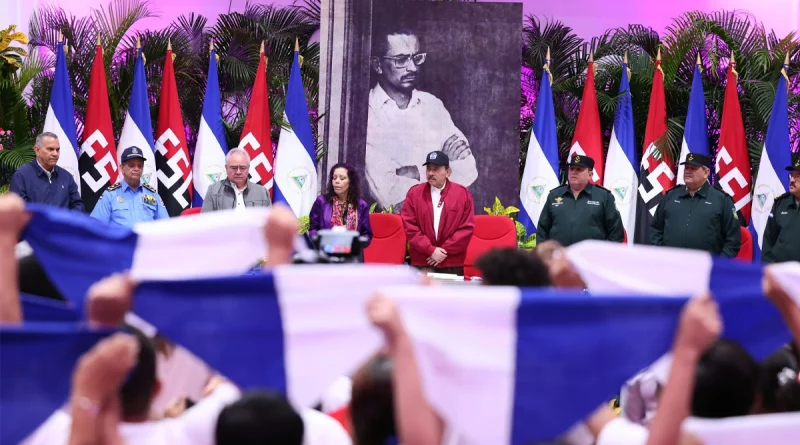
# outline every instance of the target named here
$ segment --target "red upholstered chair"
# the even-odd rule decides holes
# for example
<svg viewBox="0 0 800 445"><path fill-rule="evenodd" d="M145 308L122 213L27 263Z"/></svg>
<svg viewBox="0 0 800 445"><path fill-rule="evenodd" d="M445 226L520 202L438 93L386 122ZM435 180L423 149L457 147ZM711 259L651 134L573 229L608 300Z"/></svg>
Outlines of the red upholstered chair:
<svg viewBox="0 0 800 445"><path fill-rule="evenodd" d="M364 251L364 263L403 264L406 256L406 248L407 242L400 215L377 213L372 213L369 215L373 236L371 243Z"/></svg>
<svg viewBox="0 0 800 445"><path fill-rule="evenodd" d="M481 277L480 271L475 266L476 260L485 252L495 248L517 247L517 238L516 229L513 219L504 216L484 215L477 215L475 218L475 228L474 233L467 250L464 268L464 273L465 279L475 276Z"/></svg>
<svg viewBox="0 0 800 445"><path fill-rule="evenodd" d="M746 262L753 262L753 240L751 235L748 229L744 227L740 227L741 241L741 247L735 259Z"/></svg>
<svg viewBox="0 0 800 445"><path fill-rule="evenodd" d="M193 207L185 209L180 216L189 216L193 215L198 214L201 212L201 207Z"/></svg>

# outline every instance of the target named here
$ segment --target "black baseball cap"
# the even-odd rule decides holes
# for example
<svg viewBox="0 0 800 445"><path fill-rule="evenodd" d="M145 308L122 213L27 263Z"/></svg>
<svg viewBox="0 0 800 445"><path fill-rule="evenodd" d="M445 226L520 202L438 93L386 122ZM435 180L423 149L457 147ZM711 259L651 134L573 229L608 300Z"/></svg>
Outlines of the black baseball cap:
<svg viewBox="0 0 800 445"><path fill-rule="evenodd" d="M422 165L425 166L429 164L435 165L444 166L449 168L449 158L444 152L440 151L435 151L428 154L426 158L426 162Z"/></svg>
<svg viewBox="0 0 800 445"><path fill-rule="evenodd" d="M707 155L696 153L689 153L687 156L685 161L679 165L692 165L705 167L710 168L711 164L711 158Z"/></svg>
<svg viewBox="0 0 800 445"><path fill-rule="evenodd" d="M800 171L800 153L795 153L792 157L792 165L786 167L786 171Z"/></svg>
<svg viewBox="0 0 800 445"><path fill-rule="evenodd" d="M590 169L594 169L595 162L592 158L584 155L576 154L572 158L567 164L569 166L577 166L584 167Z"/></svg>
<svg viewBox="0 0 800 445"><path fill-rule="evenodd" d="M122 154L121 158L121 162L123 163L129 160L138 158L145 159L143 152L141 149L135 146L132 146L125 149Z"/></svg>

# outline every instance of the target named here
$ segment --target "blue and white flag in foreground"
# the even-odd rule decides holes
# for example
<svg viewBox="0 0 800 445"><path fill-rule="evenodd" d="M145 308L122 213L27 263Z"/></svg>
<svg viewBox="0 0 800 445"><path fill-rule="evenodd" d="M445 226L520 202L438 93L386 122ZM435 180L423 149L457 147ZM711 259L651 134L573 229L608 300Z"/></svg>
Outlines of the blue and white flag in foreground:
<svg viewBox="0 0 800 445"><path fill-rule="evenodd" d="M307 265L282 267L267 273L237 277L193 281L145 282L136 290L134 311L162 334L186 348L241 387L268 387L285 392L296 407L309 407L318 402L321 395L339 376L351 374L382 346L382 336L371 326L366 314L366 303L378 286L416 284L419 280L416 272L409 268L392 266L353 266Z"/></svg>
<svg viewBox="0 0 800 445"><path fill-rule="evenodd" d="M106 331L90 332L74 323L53 323L31 322L27 321L22 326L0 326L0 350L3 356L0 365L0 443L5 444L18 444L59 407L66 402L70 391L73 369L79 357L97 342L110 333Z"/></svg>
<svg viewBox="0 0 800 445"><path fill-rule="evenodd" d="M290 128L282 128L279 139L276 153L274 182L274 202L283 202L291 207L297 217L308 216L318 192L318 185L316 155L315 145L300 71L298 50L296 46L294 54L286 95L285 116Z"/></svg>
<svg viewBox="0 0 800 445"><path fill-rule="evenodd" d="M758 360L765 357L791 338L779 312L765 297L762 290L763 266L713 256L706 252L694 250L637 245L631 248L612 243L597 241L585 241L569 247L567 251L568 257L583 279L592 295L619 294L666 296L693 296L710 291L718 303L724 323L723 337L739 342ZM786 264L775 270L785 277L794 273ZM636 269L635 275L624 272Z"/></svg>
<svg viewBox="0 0 800 445"><path fill-rule="evenodd" d="M23 235L57 289L82 313L81 309L86 292L93 283L114 273L130 271L134 278L142 280L173 279L188 279L241 274L253 267L267 252L264 228L269 209L252 209L247 212L222 211L189 218L176 218L138 224L131 229L102 223L85 214L30 203L27 208L33 215ZM163 262L166 257L183 259L178 261Z"/></svg>
<svg viewBox="0 0 800 445"><path fill-rule="evenodd" d="M78 187L79 193L81 189L78 165L78 154L77 133L69 74L65 57L65 42L58 42L56 49L56 63L53 86L45 120L43 131L57 134L61 150L57 165L67 170L73 177Z"/></svg>

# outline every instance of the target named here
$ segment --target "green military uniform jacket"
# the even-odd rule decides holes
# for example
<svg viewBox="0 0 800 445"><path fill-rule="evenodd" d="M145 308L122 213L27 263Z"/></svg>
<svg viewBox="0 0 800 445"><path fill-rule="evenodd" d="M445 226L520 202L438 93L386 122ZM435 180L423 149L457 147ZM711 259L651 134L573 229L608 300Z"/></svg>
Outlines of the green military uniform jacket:
<svg viewBox="0 0 800 445"><path fill-rule="evenodd" d="M615 200L610 191L598 185L587 184L586 188L575 198L568 185L563 185L552 190L548 196L536 228L536 242L540 243L550 239L557 241L565 247L588 239L620 242L624 241L624 232L621 217L616 207Z"/></svg>
<svg viewBox="0 0 800 445"><path fill-rule="evenodd" d="M669 190L663 196L652 221L651 240L653 245L703 250L714 254L732 258L737 255L741 246L740 224L732 198L725 192L712 187L707 181L692 197L685 185L681 184Z"/></svg>
<svg viewBox="0 0 800 445"><path fill-rule="evenodd" d="M793 261L800 261L800 205L791 193L786 193L775 199L765 230L762 245L762 263L773 263Z"/></svg>

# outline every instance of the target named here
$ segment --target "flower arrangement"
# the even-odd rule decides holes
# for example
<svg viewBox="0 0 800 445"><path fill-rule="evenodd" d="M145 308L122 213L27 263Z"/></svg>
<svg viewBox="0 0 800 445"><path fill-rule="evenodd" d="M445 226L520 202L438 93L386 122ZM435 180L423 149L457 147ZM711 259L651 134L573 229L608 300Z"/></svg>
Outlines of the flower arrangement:
<svg viewBox="0 0 800 445"><path fill-rule="evenodd" d="M7 149L13 149L13 135L11 130L5 130L0 127L0 151Z"/></svg>

